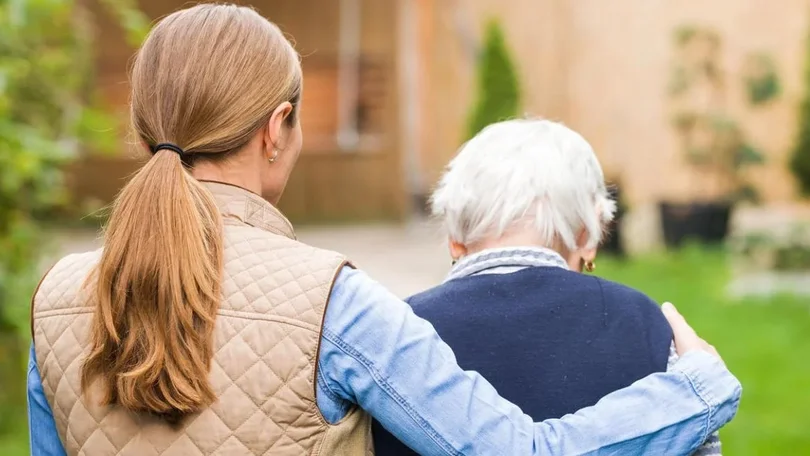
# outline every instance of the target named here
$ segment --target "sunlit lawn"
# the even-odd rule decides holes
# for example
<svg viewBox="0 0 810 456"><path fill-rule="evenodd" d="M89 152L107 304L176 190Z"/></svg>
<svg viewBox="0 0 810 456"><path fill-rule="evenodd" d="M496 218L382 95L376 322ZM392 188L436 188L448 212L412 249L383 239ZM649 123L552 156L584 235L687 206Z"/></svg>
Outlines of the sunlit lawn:
<svg viewBox="0 0 810 456"><path fill-rule="evenodd" d="M27 430L24 424L28 418L22 417L21 416L22 424L17 432L13 432L5 436L0 437L0 453L4 456L21 456L30 454L28 442Z"/></svg>
<svg viewBox="0 0 810 456"><path fill-rule="evenodd" d="M673 302L700 334L717 347L727 364L742 382L744 390L740 410L734 421L720 432L725 455L810 455L810 300L783 296L766 299L748 299L741 302L733 302L725 297L725 287L728 282L728 271L724 256L717 252L705 253L694 248L679 253L645 258L624 263L610 260L598 262L598 272L603 276L638 288L660 302L667 300Z"/></svg>
<svg viewBox="0 0 810 456"><path fill-rule="evenodd" d="M719 349L726 362L742 381L744 390L740 411L734 422L721 431L724 453L730 455L810 455L810 301L784 296L767 300L757 299L734 303L725 296L725 287L729 279L724 254L688 249L674 254L661 254L625 262L601 258L598 262L598 274L641 289L658 301L671 300L700 333ZM13 456L27 454L27 440L24 417L20 417L20 431L0 439L0 455Z"/></svg>

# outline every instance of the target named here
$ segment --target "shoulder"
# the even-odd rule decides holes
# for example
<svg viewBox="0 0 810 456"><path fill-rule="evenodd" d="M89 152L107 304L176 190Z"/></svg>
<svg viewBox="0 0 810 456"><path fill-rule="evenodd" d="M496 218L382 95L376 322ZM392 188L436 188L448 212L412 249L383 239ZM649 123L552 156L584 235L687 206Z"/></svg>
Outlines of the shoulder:
<svg viewBox="0 0 810 456"><path fill-rule="evenodd" d="M590 277L596 284L599 288L602 295L607 304L619 304L627 309L649 313L663 317L660 307L654 300L644 293L631 287L605 279L597 277Z"/></svg>
<svg viewBox="0 0 810 456"><path fill-rule="evenodd" d="M643 292L628 286L608 280L596 277L592 277L600 289L607 317L614 320L621 320L628 324L636 324L645 328L666 344L672 339L671 327L664 316L659 304Z"/></svg>
<svg viewBox="0 0 810 456"><path fill-rule="evenodd" d="M393 330L397 328L402 329L403 321L410 321L413 315L412 308L382 285L371 278L364 272L349 265L345 265L339 271L329 296L329 301L323 327L324 337L338 337L342 334L358 334L358 344L361 339L360 334L373 339L375 335Z"/></svg>
<svg viewBox="0 0 810 456"><path fill-rule="evenodd" d="M376 301L401 301L383 286L361 270L356 268L351 263L346 263L338 271L330 297L330 307L332 301L339 301L347 304L351 301L362 303Z"/></svg>
<svg viewBox="0 0 810 456"><path fill-rule="evenodd" d="M297 240L247 225L226 225L224 231L224 239L226 270L229 264L236 264L242 267L250 263L261 263L265 265L276 265L280 268L288 269L292 268L319 269L332 269L331 273L336 273L336 269L348 261L346 256L341 253L312 246Z"/></svg>
<svg viewBox="0 0 810 456"><path fill-rule="evenodd" d="M482 274L453 279L407 298L407 302L416 309L421 306L428 306L436 302L452 302L463 300L471 296L491 296L500 292L512 296L525 294L530 295L541 293L544 298L549 299L562 295L569 297L573 294L591 296L593 300L598 295L599 287L592 277L560 268L552 267L530 267L518 271L504 274ZM576 298L575 302L582 302Z"/></svg>
<svg viewBox="0 0 810 456"><path fill-rule="evenodd" d="M63 257L58 261L54 265L47 275L54 273L56 271L80 269L83 267L95 265L100 260L103 249L99 247L98 249L91 251L70 254Z"/></svg>
<svg viewBox="0 0 810 456"><path fill-rule="evenodd" d="M30 319L32 339L34 334L34 316L40 311L68 307L101 257L101 249L93 251L67 255L50 267L40 280L31 297Z"/></svg>
<svg viewBox="0 0 810 456"><path fill-rule="evenodd" d="M437 301L442 301L458 287L458 281L450 281L433 287L413 295L405 299L405 302L415 308L426 303L431 303Z"/></svg>
<svg viewBox="0 0 810 456"><path fill-rule="evenodd" d="M72 254L65 256L58 261L45 273L36 289L34 296L35 298L44 292L47 292L55 288L67 288L81 285L86 277L97 263L101 257L102 249L98 249L93 251Z"/></svg>

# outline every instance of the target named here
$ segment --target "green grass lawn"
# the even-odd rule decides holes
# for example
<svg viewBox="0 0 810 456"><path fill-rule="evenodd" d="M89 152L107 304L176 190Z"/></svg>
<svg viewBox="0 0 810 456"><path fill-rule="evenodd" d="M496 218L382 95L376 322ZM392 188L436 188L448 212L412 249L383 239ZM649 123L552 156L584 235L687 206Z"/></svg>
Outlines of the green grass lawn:
<svg viewBox="0 0 810 456"><path fill-rule="evenodd" d="M810 301L786 296L738 301L729 300L724 293L729 279L725 256L721 253L687 249L678 253L645 257L626 262L599 258L597 272L604 277L636 287L660 302L668 300L674 303L698 332L717 347L727 364L742 382L744 389L740 412L734 421L720 432L726 455L810 455ZM15 456L27 454L27 434L24 427L25 417L21 415L19 431L0 438L0 456Z"/></svg>
<svg viewBox="0 0 810 456"><path fill-rule="evenodd" d="M640 289L659 302L669 301L675 304L700 335L716 346L728 366L739 378L744 388L740 409L736 419L720 432L725 455L810 455L810 300L778 295L770 299L750 299L735 301L726 298L725 289L729 279L725 256L718 252L702 252L696 249L688 249L679 253L621 262L608 260L598 262L598 272L602 276Z"/></svg>
<svg viewBox="0 0 810 456"><path fill-rule="evenodd" d="M20 456L29 455L29 449L27 429L24 424L18 428L17 432L11 432L4 436L0 436L0 454L7 456ZM22 416L23 423L26 423L26 418Z"/></svg>

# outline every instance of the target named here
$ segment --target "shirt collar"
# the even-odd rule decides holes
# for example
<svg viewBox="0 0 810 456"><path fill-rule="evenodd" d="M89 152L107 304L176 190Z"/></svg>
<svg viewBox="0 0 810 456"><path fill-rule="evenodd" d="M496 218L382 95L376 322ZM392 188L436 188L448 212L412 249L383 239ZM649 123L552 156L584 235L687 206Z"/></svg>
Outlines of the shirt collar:
<svg viewBox="0 0 810 456"><path fill-rule="evenodd" d="M487 249L465 257L458 261L452 268L445 281L466 277L500 268L509 268L542 267L556 267L568 269L568 265L559 253L553 250L542 247L508 247Z"/></svg>

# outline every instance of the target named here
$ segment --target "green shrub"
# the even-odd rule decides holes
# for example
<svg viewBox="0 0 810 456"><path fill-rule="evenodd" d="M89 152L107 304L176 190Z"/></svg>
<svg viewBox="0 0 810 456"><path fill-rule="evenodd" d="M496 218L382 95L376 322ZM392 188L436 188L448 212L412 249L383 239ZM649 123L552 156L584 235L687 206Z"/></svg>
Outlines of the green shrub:
<svg viewBox="0 0 810 456"><path fill-rule="evenodd" d="M94 61L91 17L82 2L70 0L0 0L0 253L0 343L4 349L0 351L0 432L8 427L8 420L18 421L21 415L14 410L22 407L24 386L21 376L24 372L23 334L27 332L28 304L36 278L43 240L38 225L38 215L45 214L67 201L62 169L79 154L80 146L95 149L110 147L119 133L109 118L94 107ZM135 40L143 36L148 22L127 0L103 0ZM21 375L6 375L16 371Z"/></svg>
<svg viewBox="0 0 810 456"><path fill-rule="evenodd" d="M478 61L477 76L477 90L474 108L468 120L467 139L471 138L489 124L515 117L518 113L520 102L519 85L515 67L507 48L503 31L497 22L491 21L486 26L484 47Z"/></svg>
<svg viewBox="0 0 810 456"><path fill-rule="evenodd" d="M726 101L728 72L723 65L722 39L715 31L706 28L686 25L676 29L673 39L676 49L677 58L671 74L668 90L670 97L679 101L671 119L673 127L679 138L686 162L698 173L712 177L715 185L723 189L723 198L734 202L745 200L756 202L758 198L758 191L748 180L745 171L748 167L762 164L766 157L749 139L744 127L732 114ZM765 104L779 95L779 81L775 65L770 56L762 53L753 53L746 56L747 68L743 78L749 104L752 108ZM709 105L690 103L685 96L693 95L698 89L710 94Z"/></svg>

